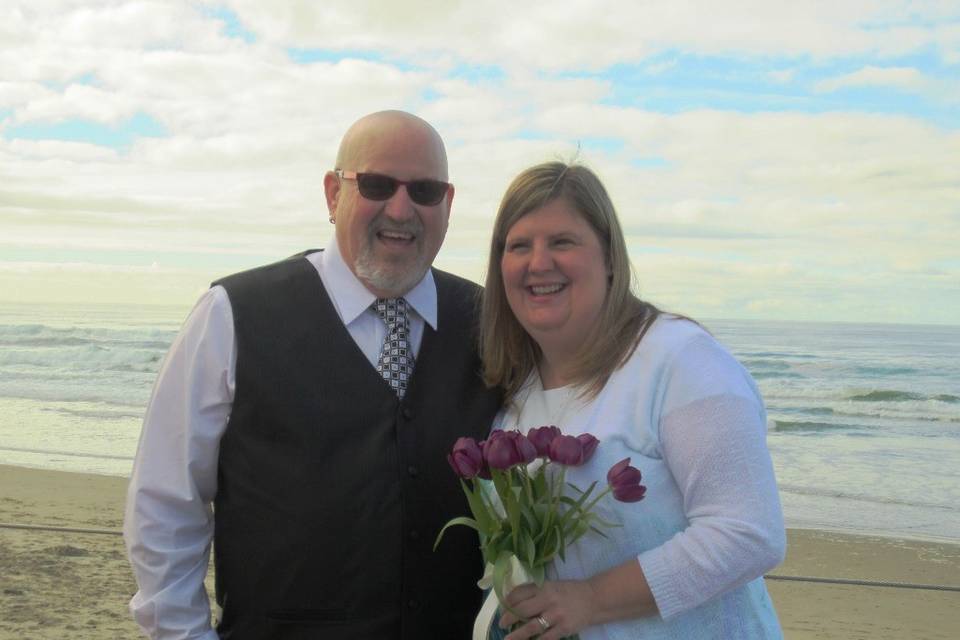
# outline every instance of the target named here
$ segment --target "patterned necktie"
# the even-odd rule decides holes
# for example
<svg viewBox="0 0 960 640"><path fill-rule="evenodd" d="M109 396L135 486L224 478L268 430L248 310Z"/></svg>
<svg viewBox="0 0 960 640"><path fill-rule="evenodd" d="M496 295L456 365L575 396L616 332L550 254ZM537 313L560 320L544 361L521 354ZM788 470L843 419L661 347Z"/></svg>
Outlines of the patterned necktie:
<svg viewBox="0 0 960 640"><path fill-rule="evenodd" d="M407 304L404 298L392 298L388 299L377 299L372 307L385 323L387 330L377 364L377 370L402 400L404 396L414 367L414 357L409 341L409 321L407 313Z"/></svg>

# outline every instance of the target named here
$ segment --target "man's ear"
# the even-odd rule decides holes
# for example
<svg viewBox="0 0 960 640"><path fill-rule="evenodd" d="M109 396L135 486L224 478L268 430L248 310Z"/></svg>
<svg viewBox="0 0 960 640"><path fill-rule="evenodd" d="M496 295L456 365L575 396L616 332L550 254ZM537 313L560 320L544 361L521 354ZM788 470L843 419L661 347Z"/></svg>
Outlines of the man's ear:
<svg viewBox="0 0 960 640"><path fill-rule="evenodd" d="M325 174L323 182L326 202L331 222L335 222L335 214L341 186L341 182L338 176L333 171L329 171Z"/></svg>
<svg viewBox="0 0 960 640"><path fill-rule="evenodd" d="M448 217L450 213L455 192L454 184L451 184L446 195L446 202L448 210Z"/></svg>

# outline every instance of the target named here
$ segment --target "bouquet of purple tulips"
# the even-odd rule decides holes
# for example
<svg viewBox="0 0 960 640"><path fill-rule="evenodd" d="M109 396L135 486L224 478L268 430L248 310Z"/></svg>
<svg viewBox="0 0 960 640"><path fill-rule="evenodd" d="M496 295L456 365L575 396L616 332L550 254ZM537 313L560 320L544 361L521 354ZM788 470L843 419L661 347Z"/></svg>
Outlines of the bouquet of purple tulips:
<svg viewBox="0 0 960 640"><path fill-rule="evenodd" d="M557 557L563 559L567 547L591 530L604 536L600 528L617 525L601 520L591 510L608 493L621 502L636 502L643 499L646 489L640 482L642 474L625 459L612 466L607 475L607 487L595 495L596 481L584 490L565 482L566 467L582 465L589 461L600 442L590 434L575 436L563 435L555 425L531 428L526 436L517 431L494 430L487 440L479 442L471 438L458 438L447 460L459 478L473 515L451 519L438 534L435 549L448 527L456 525L469 526L477 531L487 571L481 586L492 586L497 599L502 604L506 596L505 583L516 583L515 568L518 563L526 577L539 586L544 583L546 567Z"/></svg>

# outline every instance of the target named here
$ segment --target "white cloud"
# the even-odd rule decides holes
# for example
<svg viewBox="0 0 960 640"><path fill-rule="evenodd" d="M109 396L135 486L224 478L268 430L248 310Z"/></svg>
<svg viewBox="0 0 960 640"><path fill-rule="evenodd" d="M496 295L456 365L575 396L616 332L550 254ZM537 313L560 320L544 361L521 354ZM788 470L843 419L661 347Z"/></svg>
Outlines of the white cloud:
<svg viewBox="0 0 960 640"><path fill-rule="evenodd" d="M767 73L767 77L774 82L778 84L788 84L792 82L796 73L794 69L781 69L783 70L772 71Z"/></svg>
<svg viewBox="0 0 960 640"><path fill-rule="evenodd" d="M854 72L820 81L815 86L815 90L821 92L831 92L850 87L888 87L911 92L922 92L929 87L930 81L918 69L907 67L885 67L867 66Z"/></svg>
<svg viewBox="0 0 960 640"><path fill-rule="evenodd" d="M108 274L113 273L136 274L155 274L161 271L169 272L176 270L166 269L161 269L156 263L145 266L71 262L34 262L24 261L8 262L0 261L0 272L4 272L24 275L29 274L70 272L80 274L85 273Z"/></svg>
<svg viewBox="0 0 960 640"><path fill-rule="evenodd" d="M447 141L456 196L451 229L437 263L479 280L482 274L492 218L506 185L519 170L538 161L571 158L580 142L582 159L598 171L616 201L645 290L669 306L703 316L765 314L810 315L891 313L883 297L910 297L924 283L948 300L960 232L955 161L960 155L960 133L909 116L864 114L852 109L818 114L693 110L671 113L606 103L617 84L556 71L642 61L654 53L814 57L866 55L862 70L820 87L831 91L857 83L920 91L930 80L917 69L883 62L897 51L955 51L960 36L948 26L914 26L908 6L898 2L800 3L552 3L553 13L519 3L396 3L230 2L255 43L225 37L223 24L186 2L96 2L24 2L0 7L0 137L18 123L50 123L81 119L115 125L142 111L160 123L170 135L139 139L122 151L88 143L0 138L0 250L41 257L68 250L82 264L107 264L98 254L143 256L143 263L117 283L139 292L162 286L166 296L190 295L211 277L325 243L330 234L320 183L346 127L361 114L386 107L414 110L435 124ZM343 48L382 52L381 59L295 64L287 57L287 47ZM34 289L0 277L0 297L54 291L55 278ZM795 85L804 62L790 60L771 79ZM464 62L485 63L506 71L472 75ZM154 262L171 274L155 280L140 272ZM80 276L63 279L79 299L86 285ZM960 303L916 311L941 318ZM89 295L110 295L106 271ZM670 59L640 67L670 75ZM887 43L893 28L904 39ZM947 21L958 17L941 5Z"/></svg>
<svg viewBox="0 0 960 640"><path fill-rule="evenodd" d="M30 100L15 112L14 121L18 123L31 122L60 122L70 119L78 119L107 124L116 124L132 116L136 112L136 107L127 96L111 91L107 91L91 86L79 84L70 84L62 93L46 92L43 96Z"/></svg>
<svg viewBox="0 0 960 640"><path fill-rule="evenodd" d="M531 67L549 69L600 68L619 62L637 62L656 52L679 50L704 54L726 54L808 56L817 58L871 54L891 56L935 46L945 52L956 51L960 36L949 28L928 25L930 15L938 15L939 24L960 18L960 8L943 3L860 0L841 2L679 2L669 0L635 3L601 0L590 2L517 3L510 0L495 0L480 3L463 0L438 4L428 0L414 0L400 4L381 0L368 0L346 4L313 2L309 0L281 0L267 4L254 0L236 0L231 3L246 25L268 42L287 46L373 50L413 57L424 64L437 57L435 52L451 53L470 63L501 63L511 67Z"/></svg>
<svg viewBox="0 0 960 640"><path fill-rule="evenodd" d="M676 67L678 62L676 58L673 58L665 61L649 64L644 67L644 72L651 75L660 75Z"/></svg>
<svg viewBox="0 0 960 640"><path fill-rule="evenodd" d="M54 91L47 89L38 83L21 81L12 82L0 81L0 108L7 108L21 105L37 99L54 97Z"/></svg>
<svg viewBox="0 0 960 640"><path fill-rule="evenodd" d="M0 153L12 160L16 159L18 163L7 168L25 170L30 173L28 167L19 163L36 159L47 165L48 169L52 169L54 165L62 165L69 162L78 161L115 161L120 159L117 151L111 148L90 143L55 140L36 140L14 139L6 143L0 140Z"/></svg>

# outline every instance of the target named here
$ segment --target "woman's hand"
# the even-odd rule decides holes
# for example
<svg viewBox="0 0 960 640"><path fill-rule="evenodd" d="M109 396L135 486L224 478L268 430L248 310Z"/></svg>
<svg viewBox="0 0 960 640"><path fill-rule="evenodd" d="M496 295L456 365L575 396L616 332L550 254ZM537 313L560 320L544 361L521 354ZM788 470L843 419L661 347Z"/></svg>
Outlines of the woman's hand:
<svg viewBox="0 0 960 640"><path fill-rule="evenodd" d="M507 636L505 640L521 640L538 637L542 640L557 640L577 633L588 626L604 624L611 621L635 618L658 614L657 605L638 561L633 559L586 580L548 581L539 588L532 584L522 585L511 591L506 603L528 622ZM504 611L500 621L503 628L508 628L519 619L509 611ZM538 617L542 618L546 625L541 623Z"/></svg>
<svg viewBox="0 0 960 640"><path fill-rule="evenodd" d="M532 584L521 585L510 592L505 603L528 621L507 636L504 640L523 640L529 638L538 638L542 640L556 640L573 635L593 623L591 616L596 609L594 601L595 595L594 590L589 581L547 581L539 588ZM518 621L517 617L508 610L504 610L500 622L501 627L508 628ZM546 629L541 621L548 623Z"/></svg>

